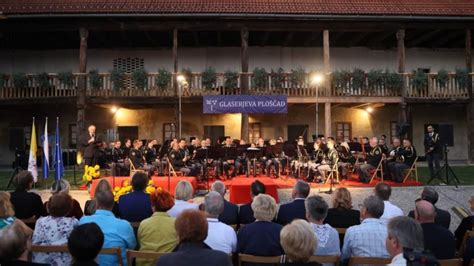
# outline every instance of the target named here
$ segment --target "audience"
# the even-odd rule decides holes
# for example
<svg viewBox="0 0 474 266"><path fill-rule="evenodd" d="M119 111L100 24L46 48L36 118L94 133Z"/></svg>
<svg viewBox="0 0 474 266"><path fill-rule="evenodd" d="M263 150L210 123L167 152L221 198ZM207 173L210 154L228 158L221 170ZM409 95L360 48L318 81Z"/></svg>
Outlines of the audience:
<svg viewBox="0 0 474 266"><path fill-rule="evenodd" d="M277 217L277 223L282 224L280 225L285 225L289 223L295 219L306 219L305 200L308 196L310 192L310 187L308 183L301 180L295 183L292 193L292 198L294 199L292 202L280 205Z"/></svg>
<svg viewBox="0 0 474 266"><path fill-rule="evenodd" d="M421 200L415 203L415 218L421 225L423 229L424 239L424 246L425 250L429 250L434 254L437 259L452 259L455 255L455 248L456 244L455 242L454 235L447 229L440 225L435 223L436 212L434 207L429 201Z"/></svg>
<svg viewBox="0 0 474 266"><path fill-rule="evenodd" d="M36 223L35 229L33 235L32 244L44 246L53 245L63 245L67 243L69 236L74 228L78 223L77 219L73 217L66 217L71 212L73 204L73 199L68 193L64 192L53 194L48 203L49 216L39 218ZM45 263L53 265L71 265L71 256L66 253L50 253L40 252L38 253L33 253L32 260L39 263Z"/></svg>
<svg viewBox="0 0 474 266"><path fill-rule="evenodd" d="M138 229L138 236L137 236L140 248L140 251L147 251L165 253L172 252L178 244L178 239L175 228L175 218L170 217L167 211L171 209L174 205L174 201L172 196L168 191L158 188L151 195L151 200L152 208L154 212L152 216L142 221ZM142 265L152 265L151 261L142 262Z"/></svg>
<svg viewBox="0 0 474 266"><path fill-rule="evenodd" d="M312 232L311 226L304 220L300 219L296 219L282 229L280 233L281 245L284 251L288 261L289 262L282 265L321 265L317 263L308 263L309 259L312 255L316 253L317 245L319 249L319 244L316 237Z"/></svg>
<svg viewBox="0 0 474 266"><path fill-rule="evenodd" d="M438 202L439 195L438 197L438 194L434 188L429 187L425 187L422 191L421 195L421 199L430 202L435 208L436 212L435 223L440 225L446 228L447 229L449 229L451 220L451 216L449 212L445 210L439 209L434 205ZM415 218L414 210L410 211L408 216L414 218Z"/></svg>
<svg viewBox="0 0 474 266"><path fill-rule="evenodd" d="M202 242L206 239L208 230L208 225L205 214L200 211L192 209L188 209L182 211L178 216L175 222L175 226L179 241L179 245L173 253L166 254L161 257L156 264L158 266L173 266L206 265L232 266L232 264L229 256L223 252L211 249Z"/></svg>
<svg viewBox="0 0 474 266"><path fill-rule="evenodd" d="M212 191L216 191L217 192L221 195L224 200L224 211L220 214L218 218L220 222L221 222L228 225L238 225L239 223L239 210L238 206L230 202L225 199L226 189L225 184L221 181L217 181L212 184L211 189Z"/></svg>
<svg viewBox="0 0 474 266"><path fill-rule="evenodd" d="M18 220L13 223L3 228L0 232L0 265L5 266L12 266L35 265L50 265L30 262L28 257L30 251L31 245L31 235L26 231L23 224Z"/></svg>
<svg viewBox="0 0 474 266"><path fill-rule="evenodd" d="M0 191L0 229L1 229L11 224L16 220L15 215L13 208L13 206L10 201L10 195L8 192Z"/></svg>
<svg viewBox="0 0 474 266"><path fill-rule="evenodd" d="M94 223L88 223L75 227L71 233L69 238L67 244L69 251L73 258L73 266L87 266L98 265L95 260L101 249L103 245L104 241L104 235L98 225Z"/></svg>
<svg viewBox="0 0 474 266"><path fill-rule="evenodd" d="M280 243L280 232L283 227L279 224L271 222L275 217L277 210L277 206L275 201L271 196L264 194L258 194L253 200L251 205L256 221L241 228L238 233L237 252L240 253L261 256L278 256L284 253Z"/></svg>
<svg viewBox="0 0 474 266"><path fill-rule="evenodd" d="M224 202L222 197L218 192L211 191L205 198L205 209L207 216L208 228L208 232L207 237L204 242L206 244L214 250L218 250L226 253L231 254L236 251L237 243L237 237L235 232L233 228L223 223L218 220L219 215L223 212L224 208Z"/></svg>
<svg viewBox="0 0 474 266"><path fill-rule="evenodd" d="M182 180L177 183L175 190L175 204L168 212L169 215L176 218L181 212L187 209L196 209L196 210L200 207L196 204L188 202L188 201L192 199L193 195L193 189L191 183L185 180Z"/></svg>
<svg viewBox="0 0 474 266"><path fill-rule="evenodd" d="M324 222L330 225L335 228L347 228L351 226L360 224L360 212L353 209L352 201L350 191L346 188L342 187L335 190L333 200L333 208L328 209L328 214Z"/></svg>
<svg viewBox="0 0 474 266"><path fill-rule="evenodd" d="M254 222L255 220L254 214L251 206L252 202L240 206L239 211L239 220L240 224L249 224ZM253 198L260 194L265 194L266 192L265 185L261 182L258 179L251 184L251 197L253 201Z"/></svg>
<svg viewBox="0 0 474 266"><path fill-rule="evenodd" d="M16 218L21 219L27 219L33 217L39 218L46 215L46 211L43 205L41 197L37 194L32 192L27 192L31 189L33 182L33 177L30 171L21 171L14 177L15 191L10 194L11 198L9 199L14 207Z"/></svg>
<svg viewBox="0 0 474 266"><path fill-rule="evenodd" d="M104 235L104 241L103 248L120 247L122 250L122 256L124 265L127 266L126 253L126 249L134 249L136 246L136 241L132 226L127 221L116 218L111 211L114 205L114 197L111 191L103 191L95 194L95 198L97 202L97 209L94 215L82 217L78 224L96 223L102 231ZM98 261L100 265L117 265L118 263L116 256L112 255L98 255Z"/></svg>
<svg viewBox="0 0 474 266"><path fill-rule="evenodd" d="M466 232L467 230L471 231L474 226L474 195L472 195L468 201L470 205L470 210L469 210L471 215L463 219L462 220L458 227L455 231L455 236L457 241L457 245L458 249L460 247Z"/></svg>
<svg viewBox="0 0 474 266"><path fill-rule="evenodd" d="M402 210L398 207L390 202L389 199L391 195L391 186L386 183L378 183L375 187L374 191L376 196L383 200L384 206L384 210L383 214L380 218L383 222L388 223L388 222L391 218L404 215Z"/></svg>
<svg viewBox="0 0 474 266"><path fill-rule="evenodd" d="M341 261L348 260L351 256L384 258L389 257L385 245L385 240L387 236L387 228L385 223L380 218L384 212L384 203L378 196L368 196L363 202L361 206L361 217L363 220L361 224L353 226L347 229L344 239L343 248L341 254Z"/></svg>
<svg viewBox="0 0 474 266"><path fill-rule="evenodd" d="M339 235L336 229L335 229L328 224L324 224L324 221L327 215L328 211L328 205L322 197L318 196L312 196L307 198L305 202L306 208L306 217L310 224L313 232L318 240L318 247L314 255L321 255L340 256L340 242Z"/></svg>
<svg viewBox="0 0 474 266"><path fill-rule="evenodd" d="M96 200L94 199L90 199L92 200L87 200L85 203L84 211L84 215L90 215L94 214L97 208ZM112 193L112 187L107 179L101 179L98 183L95 189L95 193L98 193L102 191L111 191ZM120 217L117 203L115 201L114 206L112 211L116 217Z"/></svg>
<svg viewBox="0 0 474 266"><path fill-rule="evenodd" d="M473 264L471 263L474 258L474 238L470 237L466 242L466 247L464 251L463 258L462 256L463 262L463 266L468 266Z"/></svg>
<svg viewBox="0 0 474 266"><path fill-rule="evenodd" d="M145 190L148 184L148 177L146 173L142 172L136 172L133 176L131 182L133 192L122 195L119 199L118 204L118 208L120 213L120 217L130 222L139 222L151 216L152 215L152 211L150 199L150 195L145 192Z"/></svg>
<svg viewBox="0 0 474 266"><path fill-rule="evenodd" d="M416 222L412 219L408 217L398 216L400 217L395 217L389 220L387 228L386 248L392 259L391 264L388 265L395 266L406 265L407 262L403 255L404 249L408 249L412 250L414 249L423 250L424 245L423 238L423 230L421 226Z"/></svg>
<svg viewBox="0 0 474 266"><path fill-rule="evenodd" d="M64 193L69 194L70 186L69 182L65 179L61 179L54 182L51 187L51 194L54 195L60 193ZM71 209L66 216L67 217L73 217L77 219L78 220L84 215L82 210L78 201L72 198L72 205ZM47 200L44 204L47 214L49 214L49 211L48 206L49 202Z"/></svg>

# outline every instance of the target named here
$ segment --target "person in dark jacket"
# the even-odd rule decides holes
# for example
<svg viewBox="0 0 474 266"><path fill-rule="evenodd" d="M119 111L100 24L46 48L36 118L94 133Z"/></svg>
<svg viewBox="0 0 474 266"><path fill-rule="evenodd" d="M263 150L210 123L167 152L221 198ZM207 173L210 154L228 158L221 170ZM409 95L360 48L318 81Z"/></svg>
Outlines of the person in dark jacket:
<svg viewBox="0 0 474 266"><path fill-rule="evenodd" d="M471 215L463 219L462 220L458 227L455 231L455 235L457 243L457 247L458 249L461 245L463 240L466 232L468 231L472 231L474 227L474 215L471 214ZM474 195L472 196L471 196L469 200L470 208L471 213L474 213Z"/></svg>
<svg viewBox="0 0 474 266"><path fill-rule="evenodd" d="M219 193L224 199L224 211L219 215L218 219L219 221L228 225L238 225L239 223L239 210L238 206L226 200L225 199L224 197L226 193L226 189L225 184L221 181L217 181L212 184L211 190Z"/></svg>
<svg viewBox="0 0 474 266"><path fill-rule="evenodd" d="M175 227L179 240L179 244L173 252L162 256L158 261L156 265L159 266L172 266L205 265L232 266L230 257L223 252L211 249L204 242L207 236L208 228L208 224L205 213L194 209L186 209L177 218L175 222Z"/></svg>
<svg viewBox="0 0 474 266"><path fill-rule="evenodd" d="M70 189L70 185L69 182L65 179L61 179L54 182L51 187L51 195L55 195L59 193L64 193L69 194ZM72 207L68 214L65 215L65 217L75 217L78 221L84 214L82 208L81 209L80 204L76 199L72 199ZM49 214L49 201L46 201L44 204L47 214Z"/></svg>
<svg viewBox="0 0 474 266"><path fill-rule="evenodd" d="M98 265L95 260L101 249L104 242L104 235L102 231L98 225L94 223L89 223L77 226L71 233L68 239L68 249L72 256L74 261L72 265L75 266L87 265L91 266L94 265Z"/></svg>
<svg viewBox="0 0 474 266"><path fill-rule="evenodd" d="M422 192L421 194L421 198L419 199L425 200L429 202L435 207L436 215L435 219L435 223L440 225L447 229L449 229L451 219L451 215L448 211L440 209L437 208L435 204L437 203L439 198L438 194L436 190L430 187L425 187ZM413 210L409 212L408 216L414 218L415 218L415 214Z"/></svg>
<svg viewBox="0 0 474 266"><path fill-rule="evenodd" d="M10 200L15 210L15 214L16 218L21 219L26 219L30 218L34 216L37 218L47 215L41 198L38 194L31 192L27 192L31 189L33 182L33 177L30 171L20 171L14 178L14 182L16 187L15 191L10 193L11 195Z"/></svg>
<svg viewBox="0 0 474 266"><path fill-rule="evenodd" d="M142 172L137 172L133 175L131 183L133 190L133 192L123 195L119 198L118 205L119 211L121 218L126 220L130 222L140 222L145 219L151 216L153 212L151 206L150 195L145 192L148 182L148 177L146 173Z"/></svg>
<svg viewBox="0 0 474 266"><path fill-rule="evenodd" d="M291 223L295 219L306 219L305 200L308 196L310 191L310 187L308 183L301 180L299 180L295 185L292 192L292 198L294 199L292 202L280 205L277 217L277 223L284 225Z"/></svg>
<svg viewBox="0 0 474 266"><path fill-rule="evenodd" d="M90 166L94 166L98 164L100 155L99 146L102 145L102 141L99 136L96 135L96 129L95 125L89 125L88 131L81 135L79 139L83 155L85 165Z"/></svg>
<svg viewBox="0 0 474 266"><path fill-rule="evenodd" d="M247 224L251 223L255 221L255 218L251 206L252 202L247 204L241 205L239 209L239 223L242 224ZM261 194L265 194L266 190L264 184L258 180L255 180L251 185L251 195L252 199L258 195Z"/></svg>
<svg viewBox="0 0 474 266"><path fill-rule="evenodd" d="M328 214L324 222L330 225L335 228L347 228L351 226L360 224L360 212L353 209L351 195L348 189L343 187L335 190L333 198L333 208L328 209Z"/></svg>

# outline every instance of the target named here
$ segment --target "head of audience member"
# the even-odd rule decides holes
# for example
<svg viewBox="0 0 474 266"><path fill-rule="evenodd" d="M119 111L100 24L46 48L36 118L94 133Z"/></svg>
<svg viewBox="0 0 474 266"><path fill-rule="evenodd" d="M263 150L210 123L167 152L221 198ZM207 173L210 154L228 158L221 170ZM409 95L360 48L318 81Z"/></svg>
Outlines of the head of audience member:
<svg viewBox="0 0 474 266"><path fill-rule="evenodd" d="M148 176L146 173L142 172L136 172L132 177L131 184L134 192L135 191L139 191L143 192L146 188L148 184Z"/></svg>
<svg viewBox="0 0 474 266"><path fill-rule="evenodd" d="M175 191L175 199L178 200L187 201L193 198L193 189L191 183L185 180L180 180L176 186Z"/></svg>
<svg viewBox="0 0 474 266"><path fill-rule="evenodd" d="M194 138L192 139L190 144L193 146L197 145L196 144L196 138Z"/></svg>
<svg viewBox="0 0 474 266"><path fill-rule="evenodd" d="M125 147L130 148L132 145L131 139L127 138L125 141Z"/></svg>
<svg viewBox="0 0 474 266"><path fill-rule="evenodd" d="M223 197L224 197L226 193L226 189L225 184L221 181L217 181L213 183L211 187L211 191L214 191L218 193Z"/></svg>
<svg viewBox="0 0 474 266"><path fill-rule="evenodd" d="M381 198L380 199L378 196L372 195L363 200L360 212L361 216L362 219L373 218L378 219L383 215L384 209L384 203Z"/></svg>
<svg viewBox="0 0 474 266"><path fill-rule="evenodd" d="M103 245L104 241L104 235L102 231L99 226L95 223L87 223L78 226L74 228L69 237L67 245L70 252L75 262L88 262L92 261L96 258L100 251Z"/></svg>
<svg viewBox="0 0 474 266"><path fill-rule="evenodd" d="M470 209L472 213L473 212L474 214L474 194L473 197L472 195L468 201L470 205Z"/></svg>
<svg viewBox="0 0 474 266"><path fill-rule="evenodd" d="M312 197L308 197L305 201L306 217L309 222L316 224L323 224L326 217L328 213L328 205L324 199L320 196L310 196Z"/></svg>
<svg viewBox="0 0 474 266"><path fill-rule="evenodd" d="M88 133L91 135L95 135L96 131L96 126L92 124L90 125L89 125L88 129Z"/></svg>
<svg viewBox="0 0 474 266"><path fill-rule="evenodd" d="M284 143L284 141L283 137L279 136L281 137L278 137L277 142L278 143Z"/></svg>
<svg viewBox="0 0 474 266"><path fill-rule="evenodd" d="M298 198L303 199L307 198L310 192L310 187L308 183L301 180L300 180L295 183L295 184L292 191L292 198L294 199Z"/></svg>
<svg viewBox="0 0 474 266"><path fill-rule="evenodd" d="M292 222L284 227L283 228L280 233L280 243L288 258L290 262L299 263L304 263L308 262L309 258L314 254L317 247L317 240L315 235L309 223L301 219L297 219L292 221Z"/></svg>
<svg viewBox="0 0 474 266"><path fill-rule="evenodd" d="M69 193L70 189L70 185L68 181L64 179L61 179L54 181L51 187L51 190L50 190L52 194L63 193Z"/></svg>
<svg viewBox="0 0 474 266"><path fill-rule="evenodd" d="M10 201L10 193L4 191L0 191L0 218L5 218L12 217L15 215L13 206Z"/></svg>
<svg viewBox="0 0 474 266"><path fill-rule="evenodd" d="M403 142L403 147L406 148L412 147L411 142L409 139L404 139Z"/></svg>
<svg viewBox="0 0 474 266"><path fill-rule="evenodd" d="M380 137L380 139L385 141L386 139L386 135L384 134L383 133Z"/></svg>
<svg viewBox="0 0 474 266"><path fill-rule="evenodd" d="M439 196L436 190L430 187L425 187L422 191L421 195L421 199L429 202L434 205L438 202Z"/></svg>
<svg viewBox="0 0 474 266"><path fill-rule="evenodd" d="M47 205L48 211L51 217L64 217L69 214L73 207L73 201L72 197L68 194L64 192L59 192L61 193L57 193L50 197L49 201Z"/></svg>
<svg viewBox="0 0 474 266"><path fill-rule="evenodd" d="M114 148L119 149L120 149L121 145L121 141L119 140L115 140L114 143Z"/></svg>
<svg viewBox="0 0 474 266"><path fill-rule="evenodd" d="M399 216L393 218L389 220L387 227L386 249L392 258L399 254L403 253L403 249L423 249L424 245L423 234L423 230L420 224L411 218L403 216Z"/></svg>
<svg viewBox="0 0 474 266"><path fill-rule="evenodd" d="M333 206L334 208L351 209L353 208L351 194L349 190L346 188L342 187L336 189L333 198Z"/></svg>
<svg viewBox="0 0 474 266"><path fill-rule="evenodd" d="M96 193L102 191L112 191L112 187L108 181L107 179L101 179L98 183L95 190Z"/></svg>
<svg viewBox="0 0 474 266"><path fill-rule="evenodd" d="M186 146L186 140L185 139L181 139L179 142L179 147L180 149L184 149Z"/></svg>
<svg viewBox="0 0 474 266"><path fill-rule="evenodd" d="M378 141L377 137L372 137L371 139L370 137L369 143L370 147L374 148L375 147L378 145Z"/></svg>
<svg viewBox="0 0 474 266"><path fill-rule="evenodd" d="M33 177L31 173L31 172L24 170L26 171L21 171L14 177L14 181L15 187L17 191L26 191L30 190L34 181Z"/></svg>
<svg viewBox="0 0 474 266"><path fill-rule="evenodd" d="M192 209L188 209L179 214L175 221L175 227L178 238L180 243L184 243L188 242L195 243L201 243L207 238L208 230L208 224L205 213L201 211Z"/></svg>
<svg viewBox="0 0 474 266"><path fill-rule="evenodd" d="M434 130L433 126L432 125L428 125L427 127L427 131L428 133L432 133Z"/></svg>
<svg viewBox="0 0 474 266"><path fill-rule="evenodd" d="M384 201L389 201L391 194L391 186L388 184L383 182L376 184L374 191L376 196L377 196Z"/></svg>
<svg viewBox="0 0 474 266"><path fill-rule="evenodd" d="M160 188L157 188L152 194L151 192L150 198L152 206L153 211L156 212L166 212L171 209L174 205L175 203L173 198L171 194L167 191Z"/></svg>
<svg viewBox="0 0 474 266"><path fill-rule="evenodd" d="M20 221L15 221L15 222L3 228L0 232L0 261L18 260L23 261L28 261L28 254L31 247L31 236L27 234L22 225Z"/></svg>
<svg viewBox="0 0 474 266"><path fill-rule="evenodd" d="M110 141L108 147L109 149L113 149L115 145L115 142L114 141Z"/></svg>
<svg viewBox="0 0 474 266"><path fill-rule="evenodd" d="M251 207L254 213L254 216L257 221L271 221L275 218L277 211L277 206L276 202L274 198L268 195L264 194L260 194L255 197L254 198L251 204Z"/></svg>
<svg viewBox="0 0 474 266"><path fill-rule="evenodd" d="M195 142L194 146L200 146L201 144L201 140L200 139L196 137L194 140L195 140Z"/></svg>
<svg viewBox="0 0 474 266"><path fill-rule="evenodd" d="M313 146L315 150L319 150L321 145L321 141L319 138L314 142Z"/></svg>
<svg viewBox="0 0 474 266"><path fill-rule="evenodd" d="M111 211L113 208L115 203L114 198L112 191L100 191L102 192L95 193L95 198L97 205L97 209L105 210L107 211Z"/></svg>
<svg viewBox="0 0 474 266"><path fill-rule="evenodd" d="M266 189L264 184L258 180L255 180L251 185L251 197L253 198L258 195L260 194L264 194L266 193Z"/></svg>
<svg viewBox="0 0 474 266"><path fill-rule="evenodd" d="M434 223L436 215L436 211L433 205L429 202L425 200L420 200L415 203L415 218L420 224L429 223Z"/></svg>
<svg viewBox="0 0 474 266"><path fill-rule="evenodd" d="M399 138L393 138L392 145L393 143L393 147L396 147L394 148L400 147L401 143Z"/></svg>
<svg viewBox="0 0 474 266"><path fill-rule="evenodd" d="M218 192L212 191L211 190L205 197L204 203L206 212L208 217L211 218L218 218L220 214L224 211L224 203L223 198Z"/></svg>

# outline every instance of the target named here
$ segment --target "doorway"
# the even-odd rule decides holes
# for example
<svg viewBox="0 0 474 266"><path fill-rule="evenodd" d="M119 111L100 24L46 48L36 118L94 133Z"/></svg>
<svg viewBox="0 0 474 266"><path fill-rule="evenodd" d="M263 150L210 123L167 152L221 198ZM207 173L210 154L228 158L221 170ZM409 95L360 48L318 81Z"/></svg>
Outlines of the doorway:
<svg viewBox="0 0 474 266"><path fill-rule="evenodd" d="M218 140L223 138L225 135L225 127L223 126L204 126L204 138L210 138L211 140L211 145L218 144Z"/></svg>

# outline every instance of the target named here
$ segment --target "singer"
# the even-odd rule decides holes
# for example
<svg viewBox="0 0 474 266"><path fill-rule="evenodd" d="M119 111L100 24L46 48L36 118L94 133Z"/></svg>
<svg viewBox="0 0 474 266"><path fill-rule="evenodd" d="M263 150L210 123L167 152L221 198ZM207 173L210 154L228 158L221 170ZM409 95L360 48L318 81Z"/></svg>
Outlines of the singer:
<svg viewBox="0 0 474 266"><path fill-rule="evenodd" d="M81 144L84 161L86 166L93 166L98 164L100 155L99 147L102 145L102 141L96 134L96 129L95 125L90 125L88 128L88 132L84 133L81 137L80 140L80 144Z"/></svg>

